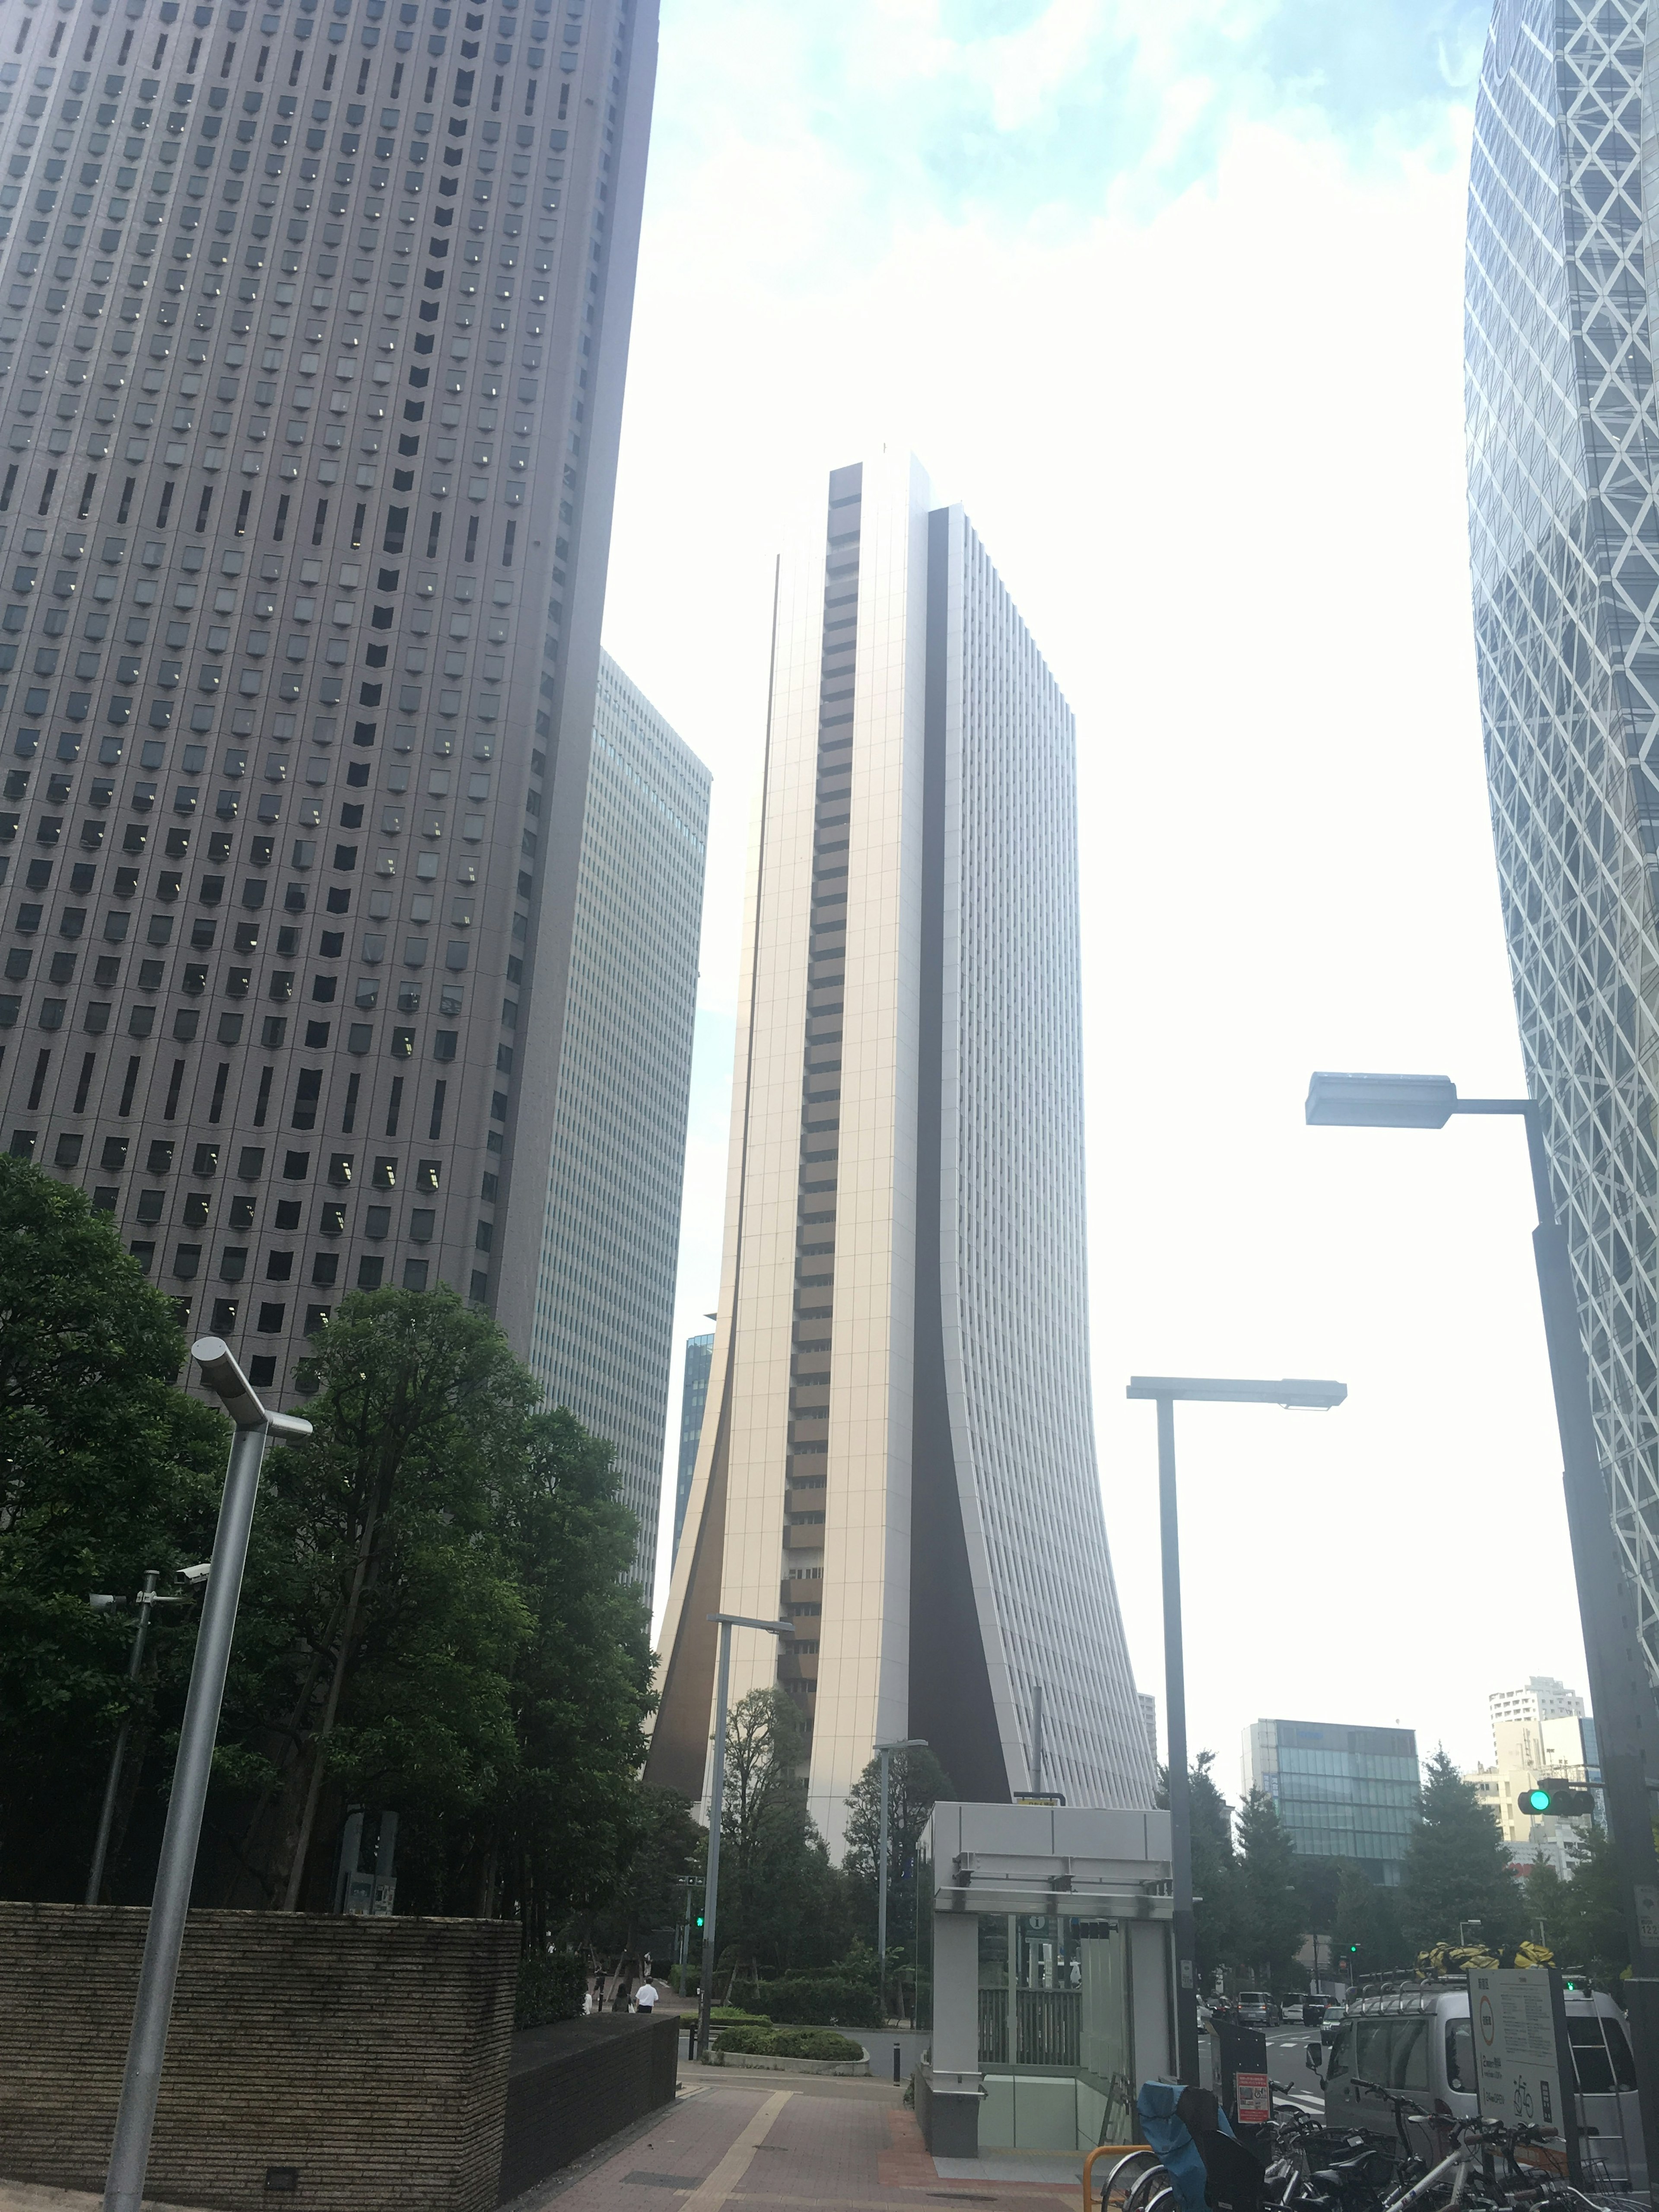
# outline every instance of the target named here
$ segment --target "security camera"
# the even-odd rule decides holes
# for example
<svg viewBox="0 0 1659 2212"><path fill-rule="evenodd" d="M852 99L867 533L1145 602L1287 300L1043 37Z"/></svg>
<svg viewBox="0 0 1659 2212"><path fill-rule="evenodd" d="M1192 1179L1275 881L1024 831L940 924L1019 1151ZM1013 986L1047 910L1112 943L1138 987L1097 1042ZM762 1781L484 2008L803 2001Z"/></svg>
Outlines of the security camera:
<svg viewBox="0 0 1659 2212"><path fill-rule="evenodd" d="M128 1600L124 1596L105 1593L89 1594L88 1601L91 1609L100 1612L114 1609L125 1606Z"/></svg>
<svg viewBox="0 0 1659 2212"><path fill-rule="evenodd" d="M199 1587L206 1583L210 1572L211 1561L196 1564L176 1571L179 1579L190 1586Z"/></svg>

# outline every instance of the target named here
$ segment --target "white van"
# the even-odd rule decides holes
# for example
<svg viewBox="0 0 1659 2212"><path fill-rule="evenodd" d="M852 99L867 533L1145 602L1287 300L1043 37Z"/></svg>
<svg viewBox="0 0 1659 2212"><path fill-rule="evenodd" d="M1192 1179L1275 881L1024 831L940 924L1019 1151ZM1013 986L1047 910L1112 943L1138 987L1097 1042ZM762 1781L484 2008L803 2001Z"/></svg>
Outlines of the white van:
<svg viewBox="0 0 1659 2212"><path fill-rule="evenodd" d="M1382 1984L1350 1997L1328 2053L1324 2080L1327 2124L1340 2130L1358 2128L1395 2140L1391 2108L1376 2095L1354 2087L1356 2079L1370 2080L1432 2111L1439 2100L1456 2117L1474 2117L1478 2111L1467 1982L1460 1978ZM1578 2128L1587 2185L1640 2193L1648 2186L1633 2063L1622 2012L1610 1995L1579 1986L1565 1992L1566 2026L1577 2075Z"/></svg>

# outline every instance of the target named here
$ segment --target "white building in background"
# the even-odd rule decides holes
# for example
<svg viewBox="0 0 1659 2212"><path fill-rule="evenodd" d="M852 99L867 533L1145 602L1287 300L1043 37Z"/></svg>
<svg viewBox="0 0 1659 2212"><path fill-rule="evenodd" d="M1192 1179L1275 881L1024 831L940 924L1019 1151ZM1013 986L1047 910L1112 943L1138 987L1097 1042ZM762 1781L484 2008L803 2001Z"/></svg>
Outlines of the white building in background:
<svg viewBox="0 0 1659 2212"><path fill-rule="evenodd" d="M703 1796L718 1610L795 1623L794 1643L736 1632L731 1695L781 1681L798 1699L811 1734L808 1804L837 1852L846 1795L884 1739L927 1738L963 1800L1003 1800L1030 1787L1036 1698L1042 1691L1042 1781L1076 1805L1149 1807L1153 1765L1120 1622L1094 1455L1088 1356L1073 716L961 509L939 507L914 460L890 453L830 476L828 501L778 572L769 726L752 854L743 962L724 1268L706 1417L662 1637L666 1665L647 1778Z"/></svg>
<svg viewBox="0 0 1659 2212"><path fill-rule="evenodd" d="M1531 1677L1520 1687L1497 1691L1488 1695L1489 1717L1495 1735L1500 1725L1516 1723L1538 1723L1565 1717L1583 1717L1587 1711L1583 1698L1554 1677Z"/></svg>
<svg viewBox="0 0 1659 2212"><path fill-rule="evenodd" d="M1532 1856L1546 1856L1565 1873L1566 1845L1589 1824L1588 1816L1536 1818L1524 1808L1524 1795L1546 1778L1587 1785L1600 1784L1594 1721L1582 1713L1582 1700L1557 1683L1543 1684L1548 1704L1570 1699L1579 1711L1556 1713L1548 1717L1504 1719L1494 1725L1494 1760L1492 1767L1473 1770L1468 1777L1480 1800L1495 1814L1505 1841L1518 1846L1549 1846ZM1490 1701L1496 1711L1499 1697L1509 1698L1517 1693L1502 1692ZM1526 1863L1525 1854L1515 1863Z"/></svg>
<svg viewBox="0 0 1659 2212"><path fill-rule="evenodd" d="M1155 1768L1159 1763L1157 1697L1152 1692L1140 1692L1138 1696L1150 1754Z"/></svg>
<svg viewBox="0 0 1659 2212"><path fill-rule="evenodd" d="M564 1037L554 1104L552 1147L528 1362L552 1404L564 1406L616 1449L620 1496L640 1522L634 1574L648 1598L653 1584L673 1334L673 1313L703 890L710 773L611 658L601 653L590 766L583 805Z"/></svg>

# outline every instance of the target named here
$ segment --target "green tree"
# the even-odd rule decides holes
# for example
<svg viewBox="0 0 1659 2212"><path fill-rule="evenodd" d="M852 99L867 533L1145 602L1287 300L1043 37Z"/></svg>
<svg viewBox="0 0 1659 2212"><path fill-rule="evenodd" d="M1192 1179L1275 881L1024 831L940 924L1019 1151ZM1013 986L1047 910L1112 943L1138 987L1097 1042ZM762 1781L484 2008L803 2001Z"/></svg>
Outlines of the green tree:
<svg viewBox="0 0 1659 2212"><path fill-rule="evenodd" d="M1408 1966L1412 1954L1400 1927L1399 1891L1371 1883L1356 1862L1340 1862L1339 1884L1334 1920L1334 1972L1349 1983L1358 1975Z"/></svg>
<svg viewBox="0 0 1659 2212"><path fill-rule="evenodd" d="M935 1802L952 1796L952 1783L933 1751L923 1745L890 1754L888 1940L892 1965L902 1968L915 1960L917 1885L905 1878ZM842 1874L854 1919L873 1952L878 1929L878 1874L880 1809L880 1759L873 1757L848 1795Z"/></svg>
<svg viewBox="0 0 1659 2212"><path fill-rule="evenodd" d="M828 1962L844 1935L842 1889L822 1838L808 1813L799 1771L807 1757L805 1729L793 1698L781 1687L752 1691L732 1710L727 1721L717 1939L720 1951L717 1988L722 1994L735 1977Z"/></svg>
<svg viewBox="0 0 1659 2212"><path fill-rule="evenodd" d="M647 1627L638 1591L622 1580L633 1547L634 1520L617 1501L610 1447L588 1436L567 1412L535 1413L536 1388L492 1322L448 1293L391 1291L347 1297L312 1361L313 1439L269 1456L216 1771L216 1831L234 1863L225 1885L238 1903L327 1905L343 1814L349 1803L398 1813L399 1909L459 1912L516 1911L535 1948L574 1911L599 1903L630 1861L643 1826L635 1782L650 1697Z"/></svg>
<svg viewBox="0 0 1659 2212"><path fill-rule="evenodd" d="M1421 1816L1407 1843L1401 1894L1402 1930L1419 1951L1439 1942L1458 1943L1460 1923L1480 1921L1479 1941L1494 1952L1510 1948L1525 1936L1525 1903L1520 1886L1509 1870L1509 1855L1495 1819L1441 1747L1426 1764L1420 1800Z"/></svg>
<svg viewBox="0 0 1659 2212"><path fill-rule="evenodd" d="M205 1556L211 1540L229 1430L222 1417L173 1387L186 1352L171 1304L148 1284L106 1216L93 1212L84 1194L9 1157L0 1157L0 1881L12 1897L78 1898L83 1891L111 1750L123 1717L133 1719L122 1826L139 1786L148 1736L176 1719L195 1638L189 1609L173 1606L158 1616L144 1680L131 1686L125 1677L135 1621L131 1610L94 1613L87 1601L94 1589L131 1597L147 1570L157 1569L170 1595L176 1567Z"/></svg>
<svg viewBox="0 0 1659 2212"><path fill-rule="evenodd" d="M612 1963L657 1946L653 1964L665 1966L675 1947L663 1948L662 1938L672 1930L677 1939L683 1936L689 1910L693 1924L690 1956L695 1962L698 1948L694 1920L701 1905L705 1832L693 1819L687 1801L673 1790L638 1786L639 1840L608 1901L578 1917L568 1932L573 1939Z"/></svg>
<svg viewBox="0 0 1659 2212"><path fill-rule="evenodd" d="M1237 1880L1240 1917L1239 1942L1252 1970L1263 1975L1269 1990L1283 1990L1299 1977L1293 1964L1304 1935L1304 1906L1293 1844L1280 1821L1274 1802L1260 1789L1249 1790L1237 1816Z"/></svg>
<svg viewBox="0 0 1659 2212"><path fill-rule="evenodd" d="M1561 1943L1566 1934L1568 1917L1568 1884L1547 1860L1540 1859L1529 1867L1522 1884L1527 1938L1542 1942L1553 1948Z"/></svg>
<svg viewBox="0 0 1659 2212"><path fill-rule="evenodd" d="M1620 1887L1615 1855L1606 1829L1595 1824L1580 1832L1569 1848L1570 1872L1561 1900L1565 1909L1559 1930L1550 1923L1550 1943L1560 1964L1589 1971L1606 1979L1616 1978L1629 1964L1629 1946L1620 1900Z"/></svg>
<svg viewBox="0 0 1659 2212"><path fill-rule="evenodd" d="M1202 1990L1215 1986L1217 1976L1236 1967L1242 1959L1239 1884L1231 1809L1212 1778L1213 1752L1200 1751L1189 1771L1191 1845L1194 1911L1195 1968ZM1156 1803L1168 1808L1168 1769L1158 1769Z"/></svg>

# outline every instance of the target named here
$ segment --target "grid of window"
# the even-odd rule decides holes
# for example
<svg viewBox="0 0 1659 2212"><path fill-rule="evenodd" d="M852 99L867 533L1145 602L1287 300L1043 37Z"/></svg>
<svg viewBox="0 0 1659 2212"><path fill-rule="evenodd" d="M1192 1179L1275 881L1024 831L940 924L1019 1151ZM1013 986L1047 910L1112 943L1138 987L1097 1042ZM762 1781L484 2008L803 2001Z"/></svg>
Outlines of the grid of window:
<svg viewBox="0 0 1659 2212"><path fill-rule="evenodd" d="M590 362L604 303L615 140L634 28L627 4L507 0L470 9L391 0L275 0L265 7L8 0L0 23L0 1070L10 1150L86 1183L188 1321L242 1341L256 1382L276 1387L347 1286L450 1285L488 1302L532 974L542 828L562 723L564 595L584 518Z"/></svg>
<svg viewBox="0 0 1659 2212"><path fill-rule="evenodd" d="M1659 1436L1652 1341L1659 1300L1659 931L1654 874L1659 865L1659 521L1651 314L1659 264L1648 234L1656 196L1650 10L1642 0L1565 0L1552 9L1498 0L1478 91L1468 210L1465 331L1469 507L1475 632L1490 799L1503 908L1529 1090L1538 1102L1573 1261L1601 1451L1651 1678L1659 1684Z"/></svg>
<svg viewBox="0 0 1659 2212"><path fill-rule="evenodd" d="M529 1364L550 1397L615 1445L622 1498L639 1520L635 1574L648 1594L654 1577L701 925L709 778L707 769L609 657L603 655L578 865L575 920Z"/></svg>
<svg viewBox="0 0 1659 2212"><path fill-rule="evenodd" d="M971 526L953 508L948 531L947 816L945 898L942 1267L945 1353L957 1481L972 1492L989 1563L988 1642L1000 1642L1021 1745L1034 1742L1037 1687L1043 1695L1043 1782L1078 1804L1150 1804L1154 1777L1116 1602L1094 1447L1089 1358L1073 716Z"/></svg>

